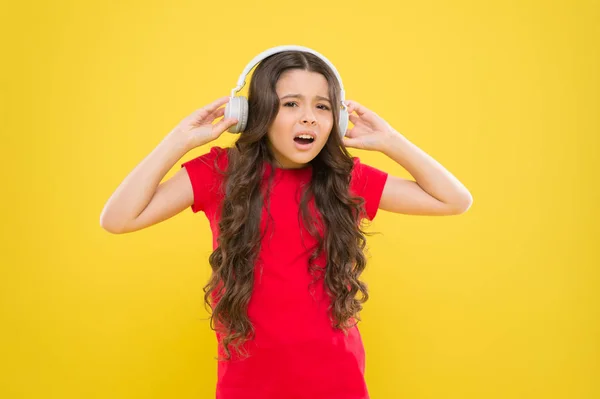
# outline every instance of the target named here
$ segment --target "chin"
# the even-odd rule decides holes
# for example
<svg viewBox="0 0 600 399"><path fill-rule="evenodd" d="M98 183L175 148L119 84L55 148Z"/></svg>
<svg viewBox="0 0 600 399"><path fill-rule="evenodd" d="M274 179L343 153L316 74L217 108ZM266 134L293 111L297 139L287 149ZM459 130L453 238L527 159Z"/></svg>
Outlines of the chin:
<svg viewBox="0 0 600 399"><path fill-rule="evenodd" d="M314 154L306 152L307 153L297 154L292 154L291 156L287 156L288 162L290 162L298 166L306 165L310 162L315 158L316 154Z"/></svg>
<svg viewBox="0 0 600 399"><path fill-rule="evenodd" d="M291 153L283 154L287 159L289 163L290 162L296 165L305 165L312 161L318 154L320 150L302 151L297 150L296 148L291 149Z"/></svg>

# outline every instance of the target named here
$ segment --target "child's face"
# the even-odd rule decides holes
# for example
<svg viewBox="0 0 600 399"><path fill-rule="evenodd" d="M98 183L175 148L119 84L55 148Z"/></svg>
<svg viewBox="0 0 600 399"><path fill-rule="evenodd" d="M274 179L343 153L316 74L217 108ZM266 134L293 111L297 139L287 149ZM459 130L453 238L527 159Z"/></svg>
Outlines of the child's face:
<svg viewBox="0 0 600 399"><path fill-rule="evenodd" d="M276 85L276 90L280 103L278 112L267 133L270 150L278 163L277 167L288 168L301 168L317 156L327 141L333 125L332 105L329 99L328 83L325 77L318 73L295 69L287 71L281 75ZM294 138L304 131L313 132L314 140L308 144L303 144L302 140Z"/></svg>

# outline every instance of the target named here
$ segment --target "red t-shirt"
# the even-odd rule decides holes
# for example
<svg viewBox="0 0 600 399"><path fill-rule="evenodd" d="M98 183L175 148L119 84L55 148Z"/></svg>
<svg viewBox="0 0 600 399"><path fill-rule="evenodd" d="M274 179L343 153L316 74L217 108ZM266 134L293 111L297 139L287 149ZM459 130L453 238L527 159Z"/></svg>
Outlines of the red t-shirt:
<svg viewBox="0 0 600 399"><path fill-rule="evenodd" d="M311 166L300 169L286 169L274 168L270 207L272 218L267 224L266 206L262 210L261 232L265 232L255 267L253 292L248 307L248 315L255 329L255 337L243 346L250 353L250 357L241 359L232 351L232 360L218 362L217 399L305 399L369 399L364 377L365 365L365 353L359 331L356 326L345 332L333 328L327 309L330 303L322 278L308 287L315 277L308 271L308 260L316 241L307 231L298 216L302 187L309 184L312 171ZM210 152L182 164L187 169L194 193L193 213L203 211L209 220L213 236L213 250L217 245L221 202L223 198L222 177L212 166L216 157L219 167L225 171L227 164L227 150L219 147L212 147ZM352 194L365 198L365 217L371 221L377 213L387 173L359 162L355 157L350 186ZM273 170L270 164L266 164L264 183ZM324 268L327 258L323 255L315 261ZM220 344L221 337L218 332L219 354L224 355Z"/></svg>

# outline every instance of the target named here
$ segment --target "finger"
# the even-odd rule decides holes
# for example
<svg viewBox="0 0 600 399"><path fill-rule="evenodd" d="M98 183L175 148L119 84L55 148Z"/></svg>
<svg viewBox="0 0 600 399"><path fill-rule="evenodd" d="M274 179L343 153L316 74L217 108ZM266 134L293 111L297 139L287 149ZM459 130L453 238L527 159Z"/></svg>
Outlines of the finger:
<svg viewBox="0 0 600 399"><path fill-rule="evenodd" d="M381 118L373 111L356 102L357 101L351 101L351 107L350 109L354 111L363 121L367 122L373 126L381 124Z"/></svg>
<svg viewBox="0 0 600 399"><path fill-rule="evenodd" d="M220 117L224 115L225 112L225 108L220 108L218 109L209 115L210 118L214 120L215 119Z"/></svg>
<svg viewBox="0 0 600 399"><path fill-rule="evenodd" d="M220 98L205 106L195 112L195 116L199 118L205 118L209 115L215 111L221 106L229 101L230 97L229 96L225 96Z"/></svg>
<svg viewBox="0 0 600 399"><path fill-rule="evenodd" d="M349 103L349 108L348 113L351 114L352 112L356 112L356 114L367 121L371 122L375 120L376 119L376 115L375 113L359 103L355 101L350 101L346 102Z"/></svg>
<svg viewBox="0 0 600 399"><path fill-rule="evenodd" d="M197 113L203 111L199 109L195 115L194 113L191 117L191 122L193 126L199 126L203 124L212 123L216 119L224 115L226 109L220 108L209 114L202 115Z"/></svg>
<svg viewBox="0 0 600 399"><path fill-rule="evenodd" d="M348 147L360 149L360 144L358 140L356 139L345 137L344 136L343 141L345 146Z"/></svg>
<svg viewBox="0 0 600 399"><path fill-rule="evenodd" d="M360 119L357 115L351 114L349 116L350 123L351 122L355 125L357 124Z"/></svg>
<svg viewBox="0 0 600 399"><path fill-rule="evenodd" d="M369 111L366 107L355 101L351 100L350 100L346 102L348 105L348 113L351 114L352 112L356 112L360 117Z"/></svg>
<svg viewBox="0 0 600 399"><path fill-rule="evenodd" d="M209 113L213 112L221 106L229 101L230 97L229 96L225 96L220 98L205 106L204 109L208 111Z"/></svg>
<svg viewBox="0 0 600 399"><path fill-rule="evenodd" d="M346 103L347 109L348 114L353 114L351 113L354 112L355 105L354 107L354 101L350 100L348 100L344 103Z"/></svg>
<svg viewBox="0 0 600 399"><path fill-rule="evenodd" d="M220 108L215 111L209 114L202 118L198 116L195 120L196 123L204 123L211 122L211 123L216 119L224 115L224 108Z"/></svg>
<svg viewBox="0 0 600 399"><path fill-rule="evenodd" d="M214 125L213 126L213 133L220 134L238 122L239 121L235 118L226 118L228 119L223 119Z"/></svg>

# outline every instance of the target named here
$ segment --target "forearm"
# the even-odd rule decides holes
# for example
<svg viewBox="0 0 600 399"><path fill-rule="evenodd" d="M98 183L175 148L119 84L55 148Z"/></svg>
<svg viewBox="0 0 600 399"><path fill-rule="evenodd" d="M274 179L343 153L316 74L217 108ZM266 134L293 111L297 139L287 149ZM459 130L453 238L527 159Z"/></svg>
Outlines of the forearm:
<svg viewBox="0 0 600 399"><path fill-rule="evenodd" d="M470 205L472 201L472 196L465 186L445 168L438 162L403 136L393 131L386 139L381 151L408 171L414 178L417 184L430 195L442 202L459 206Z"/></svg>
<svg viewBox="0 0 600 399"><path fill-rule="evenodd" d="M188 147L180 136L168 134L159 144L156 148L133 169L117 188L107 202L101 214L100 220L101 226L117 228L138 217L150 202L163 178L179 159L188 152Z"/></svg>

